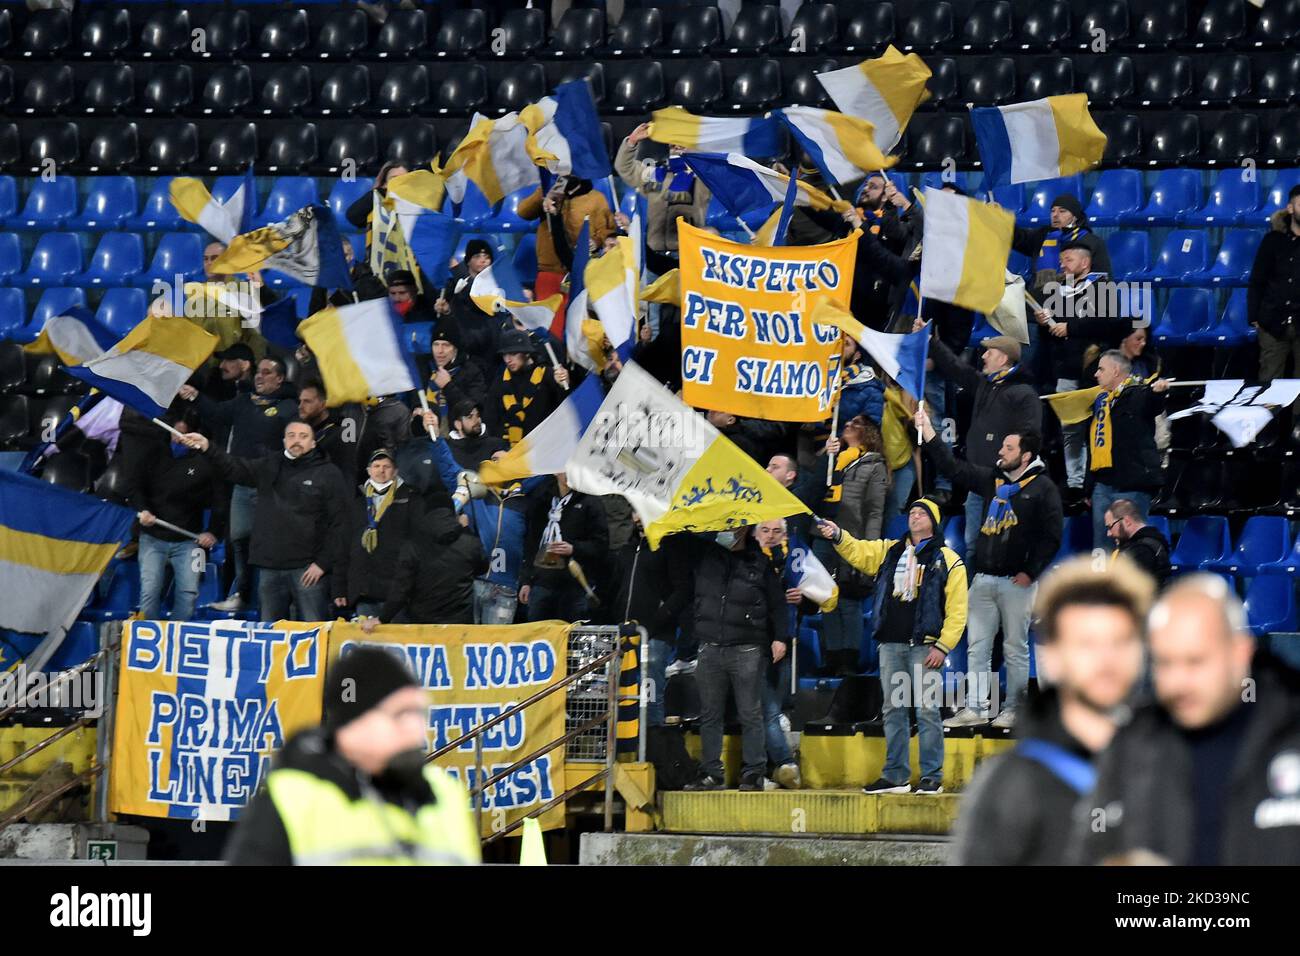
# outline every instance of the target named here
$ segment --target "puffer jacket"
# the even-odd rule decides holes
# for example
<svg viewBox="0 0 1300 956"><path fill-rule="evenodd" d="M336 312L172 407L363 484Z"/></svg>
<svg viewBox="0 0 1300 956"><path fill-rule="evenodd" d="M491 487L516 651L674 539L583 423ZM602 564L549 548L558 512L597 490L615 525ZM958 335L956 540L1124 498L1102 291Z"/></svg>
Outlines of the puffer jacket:
<svg viewBox="0 0 1300 956"><path fill-rule="evenodd" d="M788 617L780 572L751 537L741 552L724 548L709 536L691 539L684 548L686 560L674 561L670 567L673 595L691 609L695 637L702 643L733 645L767 644L773 641L788 643Z"/></svg>
<svg viewBox="0 0 1300 956"><path fill-rule="evenodd" d="M1262 239L1254 258L1247 291L1247 320L1275 337L1284 336L1286 329L1300 322L1300 237L1291 231L1291 216L1284 208L1270 218L1271 229Z"/></svg>

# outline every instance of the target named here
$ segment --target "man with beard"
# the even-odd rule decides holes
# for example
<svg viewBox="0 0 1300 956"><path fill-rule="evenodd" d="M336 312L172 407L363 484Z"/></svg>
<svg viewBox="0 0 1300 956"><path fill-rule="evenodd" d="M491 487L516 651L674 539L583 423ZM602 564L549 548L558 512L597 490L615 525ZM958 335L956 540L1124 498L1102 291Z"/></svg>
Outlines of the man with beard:
<svg viewBox="0 0 1300 956"><path fill-rule="evenodd" d="M1104 516L1107 535L1116 542L1117 549L1114 553L1128 558L1153 577L1158 587L1163 587L1171 572L1169 559L1170 549L1168 540L1158 529L1145 523L1141 512L1132 500L1121 498L1112 501Z"/></svg>

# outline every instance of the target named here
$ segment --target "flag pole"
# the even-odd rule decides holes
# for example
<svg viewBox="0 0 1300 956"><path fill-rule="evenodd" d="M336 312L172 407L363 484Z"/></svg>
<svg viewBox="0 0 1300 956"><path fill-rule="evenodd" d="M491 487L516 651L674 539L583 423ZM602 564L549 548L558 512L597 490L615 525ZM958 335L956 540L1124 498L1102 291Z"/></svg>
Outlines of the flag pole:
<svg viewBox="0 0 1300 956"><path fill-rule="evenodd" d="M751 241L755 240L757 238L755 233L747 225L740 216L734 216L737 222L747 235Z"/></svg>
<svg viewBox="0 0 1300 956"><path fill-rule="evenodd" d="M560 368L561 366L550 342L546 341L544 345L545 350L554 368ZM569 389L569 385L565 382L561 387L567 392Z"/></svg>
<svg viewBox="0 0 1300 956"><path fill-rule="evenodd" d="M156 526L185 536L191 539L196 540L201 536L158 518L155 518L152 526ZM138 519L144 512L137 512Z"/></svg>
<svg viewBox="0 0 1300 956"><path fill-rule="evenodd" d="M913 455L913 459L918 493L918 497L924 497L924 491L922 477L922 462L920 450L923 443L923 436L921 427L917 425L917 440ZM918 289L916 318L921 320L924 298ZM923 407L925 402L924 389L921 390L923 394L917 397L918 407Z"/></svg>
<svg viewBox="0 0 1300 956"><path fill-rule="evenodd" d="M175 437L183 441L186 436L167 423L156 417L152 417L151 421L169 432Z"/></svg>

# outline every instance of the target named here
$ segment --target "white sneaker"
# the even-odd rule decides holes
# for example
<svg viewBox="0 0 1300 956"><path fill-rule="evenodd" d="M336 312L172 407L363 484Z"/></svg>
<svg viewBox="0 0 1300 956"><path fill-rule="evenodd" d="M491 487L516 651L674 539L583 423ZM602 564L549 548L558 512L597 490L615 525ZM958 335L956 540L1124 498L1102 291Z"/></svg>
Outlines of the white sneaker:
<svg viewBox="0 0 1300 956"><path fill-rule="evenodd" d="M798 764L792 762L783 765L775 770L774 777L779 786L785 789L801 789L802 783L800 769Z"/></svg>
<svg viewBox="0 0 1300 956"><path fill-rule="evenodd" d="M780 784L769 778L764 778L764 791L775 791L780 789Z"/></svg>
<svg viewBox="0 0 1300 956"><path fill-rule="evenodd" d="M998 714L991 722L992 727L999 729L1012 729L1016 721L1016 715L1014 710L1005 710Z"/></svg>
<svg viewBox="0 0 1300 956"><path fill-rule="evenodd" d="M245 607L245 603L242 597L237 594L223 601L210 604L209 609L220 612L237 612L242 611Z"/></svg>
<svg viewBox="0 0 1300 956"><path fill-rule="evenodd" d="M678 674L689 673L694 673L698 662L694 660L676 660L666 667L665 673L668 678Z"/></svg>
<svg viewBox="0 0 1300 956"><path fill-rule="evenodd" d="M961 728L981 725L988 722L987 718L979 715L975 710L968 708L963 708L954 715L943 722L943 726L947 728Z"/></svg>

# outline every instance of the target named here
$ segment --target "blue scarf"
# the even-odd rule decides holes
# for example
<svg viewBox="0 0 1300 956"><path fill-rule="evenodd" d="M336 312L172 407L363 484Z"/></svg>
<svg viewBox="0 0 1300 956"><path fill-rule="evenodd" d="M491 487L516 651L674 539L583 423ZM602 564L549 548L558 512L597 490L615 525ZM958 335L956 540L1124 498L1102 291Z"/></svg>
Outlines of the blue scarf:
<svg viewBox="0 0 1300 956"><path fill-rule="evenodd" d="M1030 475L1012 483L998 478L995 496L990 501L986 517L979 532L984 535L996 536L1019 522L1012 506L1012 498L1033 480L1036 475Z"/></svg>
<svg viewBox="0 0 1300 956"><path fill-rule="evenodd" d="M657 165L655 172L656 181L662 185L670 172L673 177L666 187L666 191L688 193L692 191L695 177L693 172L682 157L670 157L665 165Z"/></svg>

